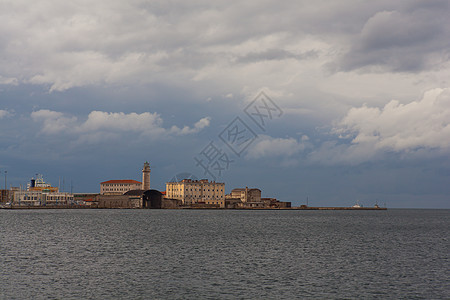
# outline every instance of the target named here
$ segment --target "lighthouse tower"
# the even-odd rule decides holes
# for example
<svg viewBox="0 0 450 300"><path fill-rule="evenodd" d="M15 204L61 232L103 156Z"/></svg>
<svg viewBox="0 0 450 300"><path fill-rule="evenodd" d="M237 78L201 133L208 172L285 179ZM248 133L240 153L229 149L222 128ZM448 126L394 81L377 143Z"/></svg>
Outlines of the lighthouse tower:
<svg viewBox="0 0 450 300"><path fill-rule="evenodd" d="M149 190L150 188L150 174L151 170L148 162L145 162L142 171L142 190Z"/></svg>

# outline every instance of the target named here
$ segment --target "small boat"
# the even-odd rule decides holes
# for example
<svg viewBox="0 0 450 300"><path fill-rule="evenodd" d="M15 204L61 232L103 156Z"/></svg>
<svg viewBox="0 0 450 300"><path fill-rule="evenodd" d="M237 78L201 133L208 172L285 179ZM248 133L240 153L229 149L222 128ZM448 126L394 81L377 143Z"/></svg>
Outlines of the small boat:
<svg viewBox="0 0 450 300"><path fill-rule="evenodd" d="M362 207L359 203L359 199L356 204L351 207L354 208L361 208Z"/></svg>

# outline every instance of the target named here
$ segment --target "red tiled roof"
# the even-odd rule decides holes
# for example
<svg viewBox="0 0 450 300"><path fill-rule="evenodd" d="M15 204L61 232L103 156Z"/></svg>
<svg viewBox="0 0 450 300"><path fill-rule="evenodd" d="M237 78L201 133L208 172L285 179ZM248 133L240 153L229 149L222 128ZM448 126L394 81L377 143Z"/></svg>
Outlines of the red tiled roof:
<svg viewBox="0 0 450 300"><path fill-rule="evenodd" d="M129 184L142 184L141 182L134 180L111 180L107 181L101 182L101 184L116 184L120 183Z"/></svg>
<svg viewBox="0 0 450 300"><path fill-rule="evenodd" d="M166 191L162 191L161 194L166 195Z"/></svg>

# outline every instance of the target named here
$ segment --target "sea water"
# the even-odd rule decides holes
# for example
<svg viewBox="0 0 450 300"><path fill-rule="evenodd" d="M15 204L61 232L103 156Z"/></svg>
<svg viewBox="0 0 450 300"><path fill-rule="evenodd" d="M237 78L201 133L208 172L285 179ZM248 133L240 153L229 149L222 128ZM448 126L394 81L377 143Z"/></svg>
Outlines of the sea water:
<svg viewBox="0 0 450 300"><path fill-rule="evenodd" d="M450 299L450 210L328 211L260 210L60 210L0 210L0 299L306 299Z"/></svg>

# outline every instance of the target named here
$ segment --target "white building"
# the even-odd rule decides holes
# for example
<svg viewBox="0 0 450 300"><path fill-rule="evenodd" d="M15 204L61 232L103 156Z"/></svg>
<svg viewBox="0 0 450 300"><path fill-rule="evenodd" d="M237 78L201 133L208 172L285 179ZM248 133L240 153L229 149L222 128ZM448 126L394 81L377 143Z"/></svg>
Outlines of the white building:
<svg viewBox="0 0 450 300"><path fill-rule="evenodd" d="M74 198L72 193L59 192L59 189L56 187L52 187L51 184L45 182L42 175L38 174L36 178L32 178L30 182L27 186L27 190L15 189L10 192L14 194L13 195L12 204L19 206L35 206L58 205L69 205L74 204Z"/></svg>
<svg viewBox="0 0 450 300"><path fill-rule="evenodd" d="M128 191L133 190L140 190L142 186L142 183L138 181L134 180L108 180L110 181L101 182L100 187L100 194L105 195L122 195Z"/></svg>
<svg viewBox="0 0 450 300"><path fill-rule="evenodd" d="M58 205L69 205L74 203L74 199L73 194L69 193L51 192L45 192L37 190L38 191L18 191L14 192L14 197L13 204L21 206L35 206Z"/></svg>
<svg viewBox="0 0 450 300"><path fill-rule="evenodd" d="M181 200L184 205L201 204L205 204L216 205L219 207L225 207L225 183L218 183L214 181L210 182L206 179L198 180L185 179L179 182L170 182L166 183L166 198L172 199L176 199Z"/></svg>

